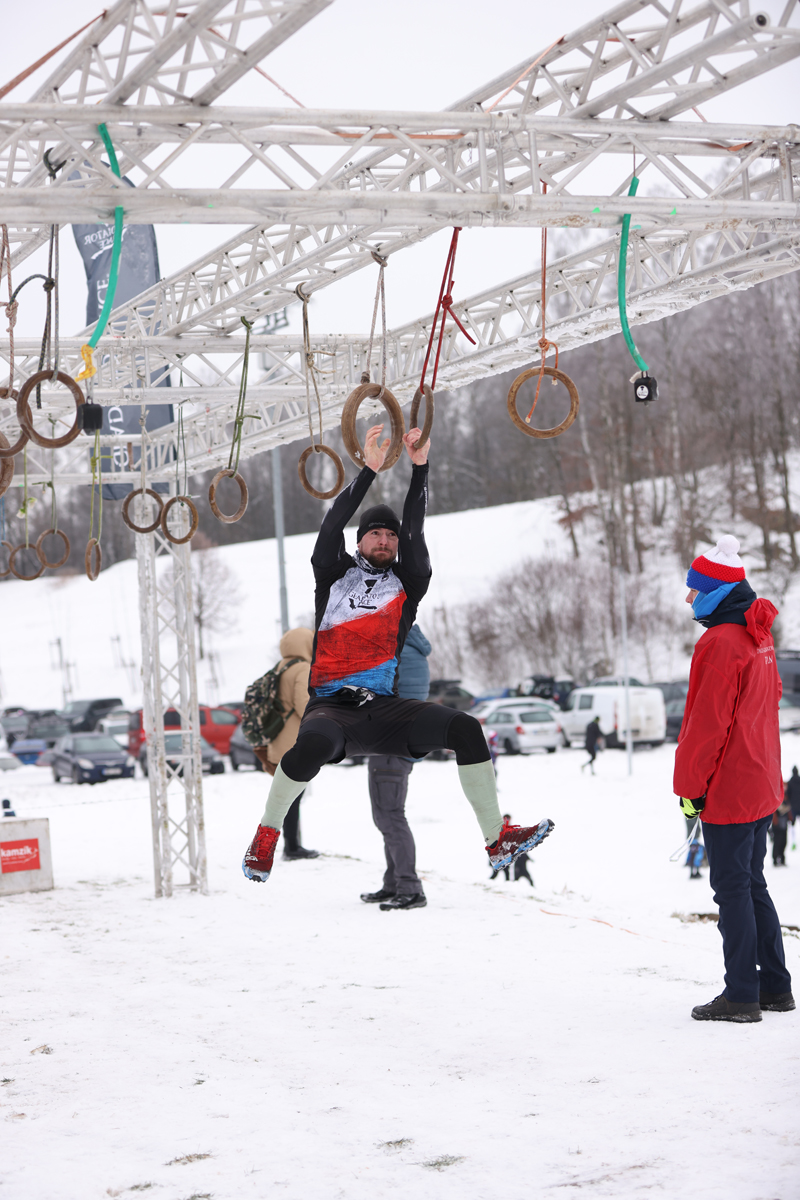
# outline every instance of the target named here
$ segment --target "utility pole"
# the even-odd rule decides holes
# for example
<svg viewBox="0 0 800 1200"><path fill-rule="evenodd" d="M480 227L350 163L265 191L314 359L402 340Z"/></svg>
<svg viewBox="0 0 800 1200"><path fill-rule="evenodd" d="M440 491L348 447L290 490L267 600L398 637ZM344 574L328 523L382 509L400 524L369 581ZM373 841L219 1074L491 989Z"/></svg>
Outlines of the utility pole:
<svg viewBox="0 0 800 1200"><path fill-rule="evenodd" d="M289 627L285 561L284 552L284 538L285 534L282 479L280 449L279 445L272 448L271 454L272 460L272 478L275 534L278 559L281 634L287 633Z"/></svg>
<svg viewBox="0 0 800 1200"><path fill-rule="evenodd" d="M620 567L619 574L619 589L621 608L621 624L625 699L626 747L628 775L632 775L632 738L630 704L630 682L628 652L625 576L624 570Z"/></svg>
<svg viewBox="0 0 800 1200"><path fill-rule="evenodd" d="M62 679L62 707L66 708L68 702L71 697L72 690L69 673L73 665L65 661L63 651L61 638L57 637L55 640L50 642L51 649L55 646L57 653L57 663L53 665L60 671Z"/></svg>

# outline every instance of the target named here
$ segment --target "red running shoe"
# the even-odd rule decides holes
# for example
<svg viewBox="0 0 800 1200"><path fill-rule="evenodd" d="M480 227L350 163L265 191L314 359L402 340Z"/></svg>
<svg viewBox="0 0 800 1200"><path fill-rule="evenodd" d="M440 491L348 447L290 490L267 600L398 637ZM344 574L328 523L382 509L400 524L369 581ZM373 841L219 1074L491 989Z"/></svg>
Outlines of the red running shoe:
<svg viewBox="0 0 800 1200"><path fill-rule="evenodd" d="M280 831L271 827L260 825L254 838L245 854L242 864L243 873L247 878L257 882L267 882L273 866L275 849L280 835Z"/></svg>
<svg viewBox="0 0 800 1200"><path fill-rule="evenodd" d="M492 847L486 846L492 870L500 870L510 865L522 854L528 852L546 838L554 827L554 821L544 818L536 827L523 827L506 824L501 830L496 843Z"/></svg>

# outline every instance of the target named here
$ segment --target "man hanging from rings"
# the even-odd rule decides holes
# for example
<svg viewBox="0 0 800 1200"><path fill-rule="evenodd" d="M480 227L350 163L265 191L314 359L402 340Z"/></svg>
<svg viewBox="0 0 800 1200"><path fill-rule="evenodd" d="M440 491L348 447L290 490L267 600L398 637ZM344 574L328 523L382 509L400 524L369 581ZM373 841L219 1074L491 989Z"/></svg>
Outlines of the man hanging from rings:
<svg viewBox="0 0 800 1200"><path fill-rule="evenodd" d="M413 466L401 522L391 508L382 504L364 510L358 524L356 553L350 556L345 549L344 529L365 497L385 459L390 441L379 442L383 424L370 428L364 447L365 465L356 479L340 493L324 518L311 559L315 577L315 634L307 705L294 746L284 754L273 777L265 812L241 866L247 878L260 882L268 880L283 820L293 801L325 765L351 755L395 755L416 759L443 748L454 750L462 789L475 812L493 869L502 869L545 838L554 825L548 818L529 828L504 824L498 805L495 776L481 724L469 714L437 704L396 696L396 677L400 652L430 583L431 567L423 530L426 509L429 441L415 449L422 432L414 428L402 439Z"/></svg>

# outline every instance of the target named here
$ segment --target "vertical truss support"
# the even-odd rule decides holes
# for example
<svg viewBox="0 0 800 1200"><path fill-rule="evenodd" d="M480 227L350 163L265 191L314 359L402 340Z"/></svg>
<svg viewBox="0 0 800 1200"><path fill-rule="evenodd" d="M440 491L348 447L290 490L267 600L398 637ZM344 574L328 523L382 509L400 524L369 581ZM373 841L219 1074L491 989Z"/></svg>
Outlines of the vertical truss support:
<svg viewBox="0 0 800 1200"><path fill-rule="evenodd" d="M136 536L139 581L142 654L143 716L147 747L153 841L155 895L169 897L177 886L207 894L207 867L203 808L200 733L196 675L195 640L189 544L174 545L158 531ZM180 714L181 754L165 753L164 712L174 709ZM171 513L171 527L180 537L189 527L188 509L176 504ZM175 881L175 868L184 868L189 878ZM137 523L144 524L152 518L136 515Z"/></svg>

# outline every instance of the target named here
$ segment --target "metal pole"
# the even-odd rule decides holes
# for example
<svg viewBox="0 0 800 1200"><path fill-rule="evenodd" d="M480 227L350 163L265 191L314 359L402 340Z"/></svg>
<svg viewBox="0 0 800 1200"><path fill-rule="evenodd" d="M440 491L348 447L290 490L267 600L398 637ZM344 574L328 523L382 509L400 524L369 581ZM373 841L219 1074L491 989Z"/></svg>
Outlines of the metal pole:
<svg viewBox="0 0 800 1200"><path fill-rule="evenodd" d="M289 627L288 604L284 550L284 539L285 533L280 446L274 446L271 451L273 496L275 530L278 559L281 633L286 633Z"/></svg>
<svg viewBox="0 0 800 1200"><path fill-rule="evenodd" d="M626 747L628 775L632 775L632 738L630 704L630 682L628 652L627 623L625 576L622 567L619 572L619 587L621 610L621 621L625 701Z"/></svg>

